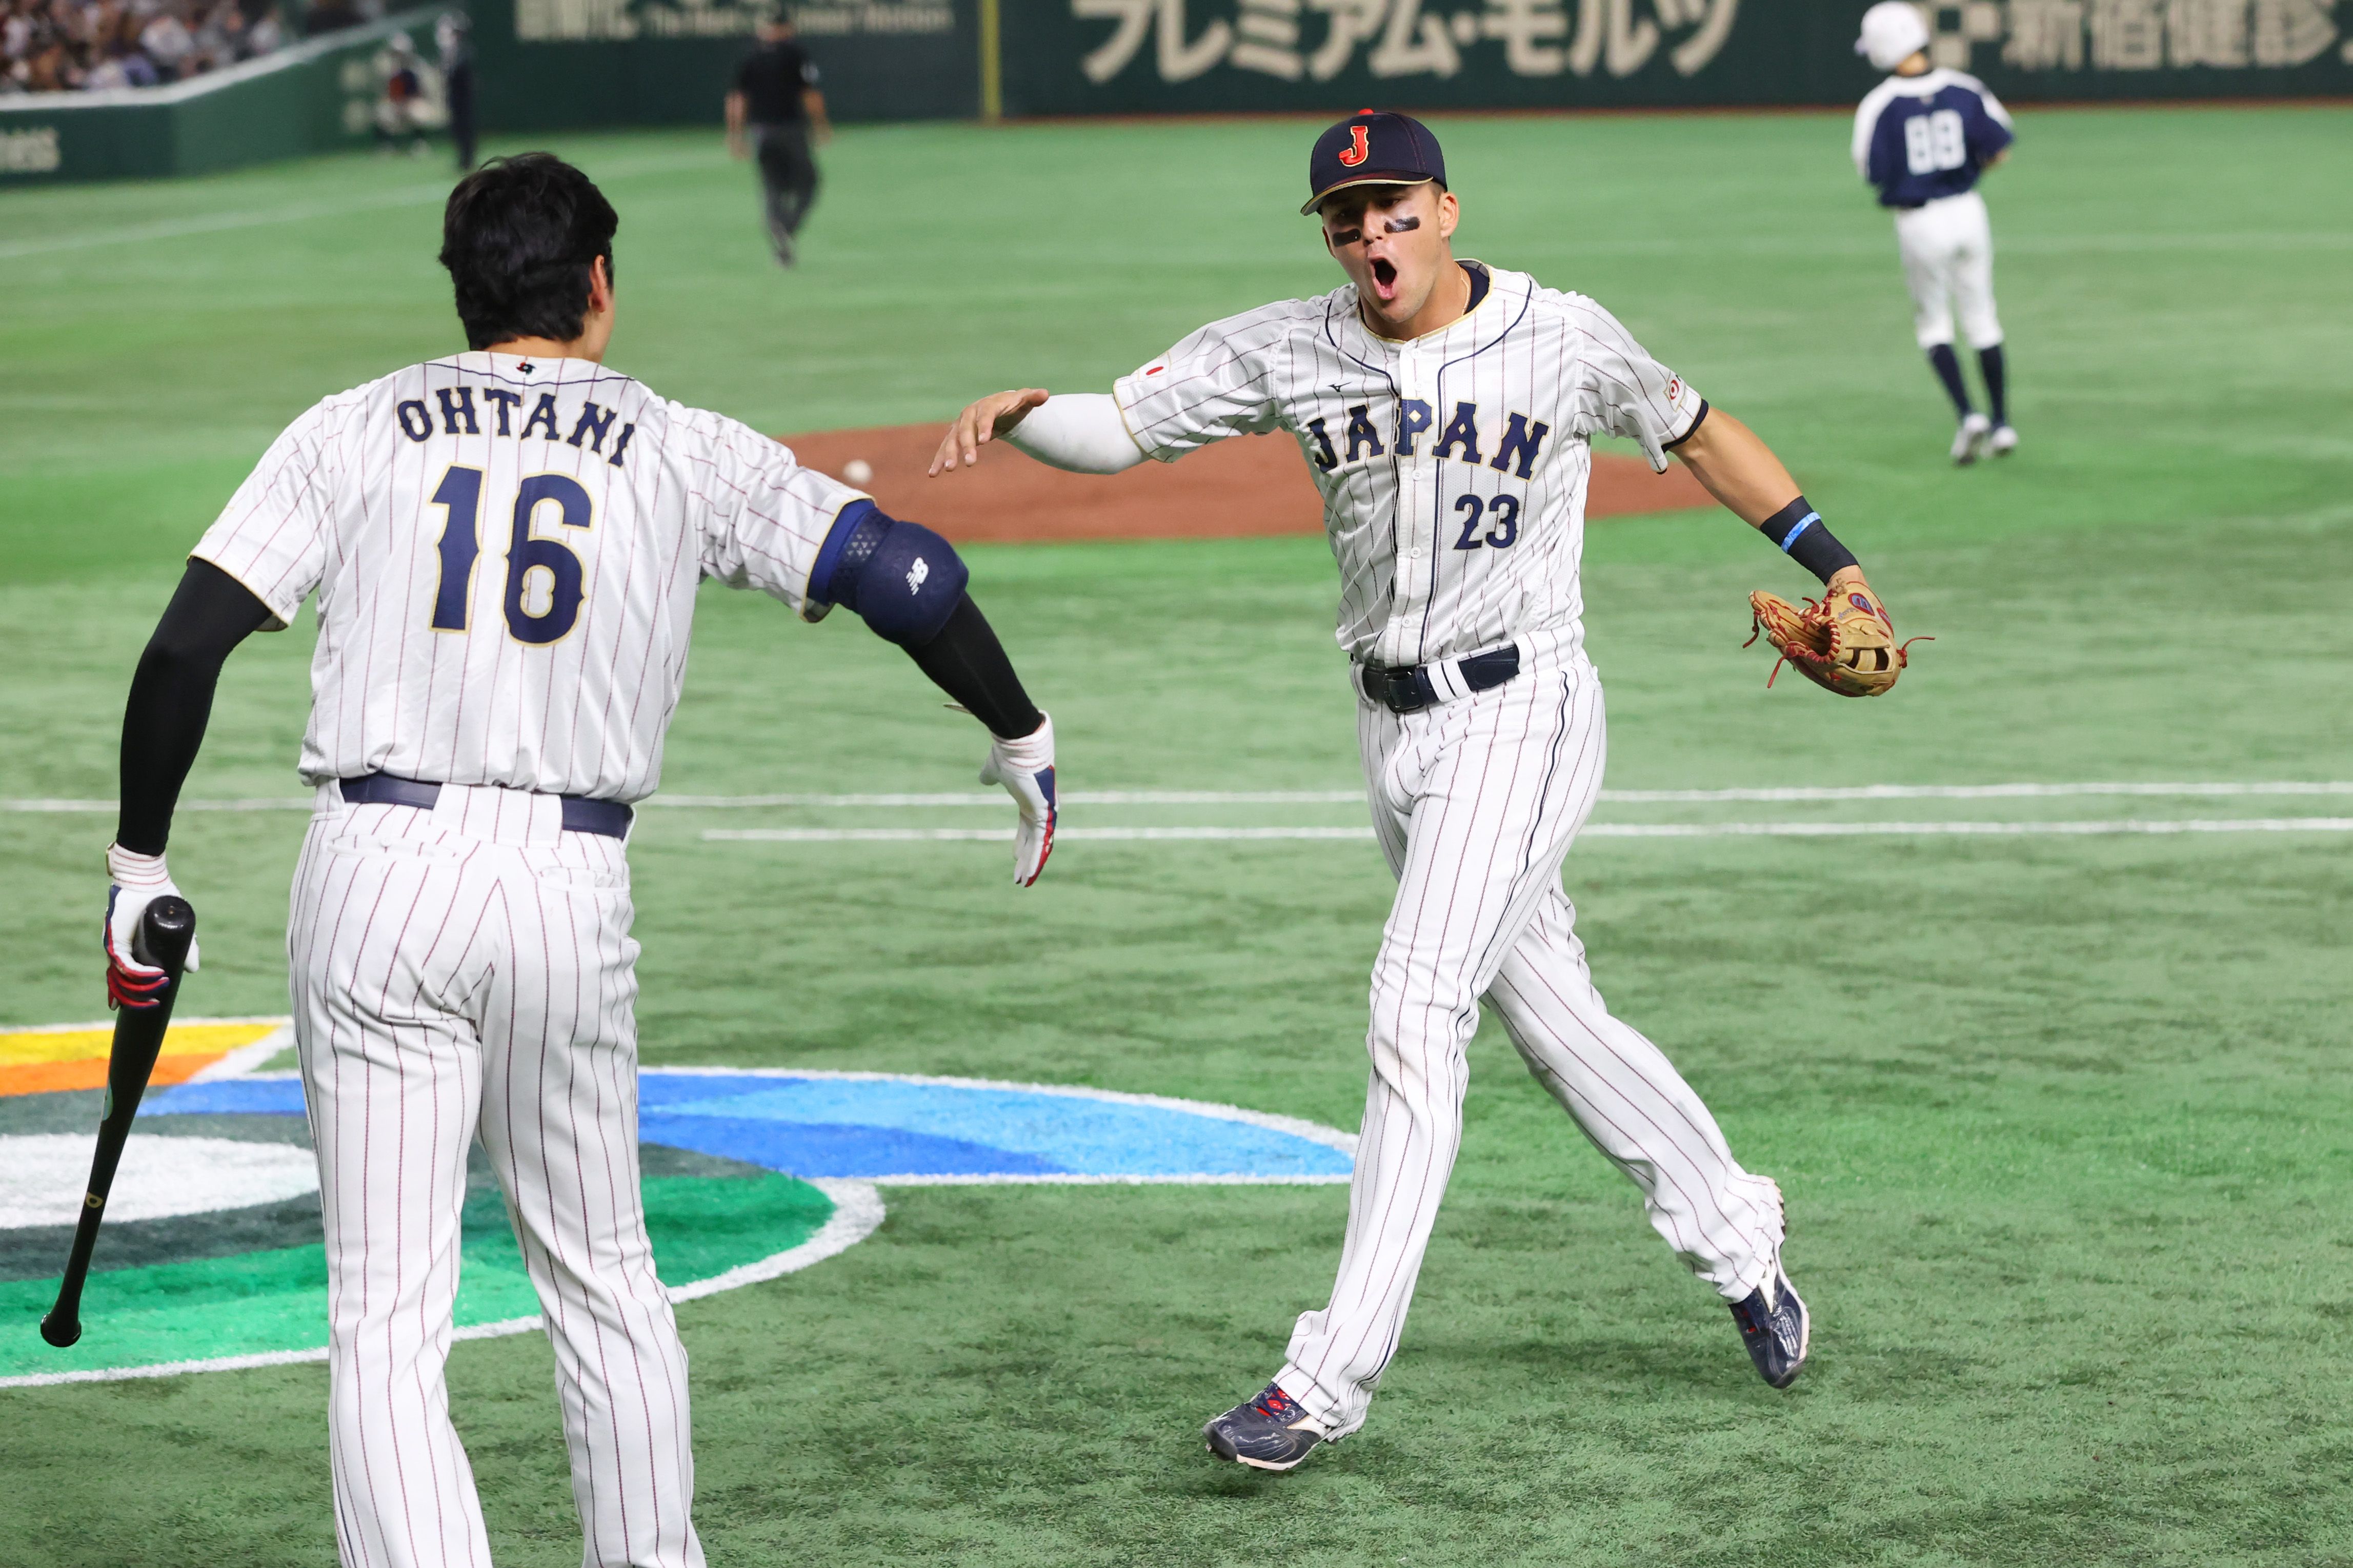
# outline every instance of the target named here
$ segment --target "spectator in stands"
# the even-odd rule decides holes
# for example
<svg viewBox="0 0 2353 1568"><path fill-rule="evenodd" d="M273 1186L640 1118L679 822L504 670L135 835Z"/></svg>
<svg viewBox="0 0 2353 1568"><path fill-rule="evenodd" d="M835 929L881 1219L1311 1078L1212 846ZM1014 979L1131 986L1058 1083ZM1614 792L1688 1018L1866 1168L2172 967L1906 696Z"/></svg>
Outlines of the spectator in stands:
<svg viewBox="0 0 2353 1568"><path fill-rule="evenodd" d="M284 47L285 34L279 6L269 0L248 0L247 13L249 18L245 36L245 58L257 58Z"/></svg>
<svg viewBox="0 0 2353 1568"><path fill-rule="evenodd" d="M283 45L286 31L274 0L0 0L0 93L137 88L182 79L270 52Z"/></svg>
<svg viewBox="0 0 2353 1568"><path fill-rule="evenodd" d="M196 49L205 63L201 68L218 68L244 58L243 46L247 19L234 0L222 0L202 15L195 32Z"/></svg>
<svg viewBox="0 0 2353 1568"><path fill-rule="evenodd" d="M158 13L139 34L140 46L165 82L194 75L201 68L195 37L175 10L167 8Z"/></svg>

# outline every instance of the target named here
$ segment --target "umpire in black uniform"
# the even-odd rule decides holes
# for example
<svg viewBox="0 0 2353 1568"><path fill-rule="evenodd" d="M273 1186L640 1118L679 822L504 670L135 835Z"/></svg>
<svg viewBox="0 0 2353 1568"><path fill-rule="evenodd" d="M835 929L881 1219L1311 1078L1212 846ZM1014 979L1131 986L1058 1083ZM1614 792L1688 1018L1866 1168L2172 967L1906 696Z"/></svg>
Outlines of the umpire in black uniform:
<svg viewBox="0 0 2353 1568"><path fill-rule="evenodd" d="M791 21L781 15L761 24L758 47L743 60L724 104L731 152L738 158L754 154L764 191L765 215L778 263L789 267L795 261L795 237L813 203L820 181L812 149L831 138L817 69L797 40Z"/></svg>
<svg viewBox="0 0 2353 1568"><path fill-rule="evenodd" d="M436 23L436 37L439 51L450 130L459 172L470 174L477 161L477 140L473 60L469 21L461 13L445 13Z"/></svg>

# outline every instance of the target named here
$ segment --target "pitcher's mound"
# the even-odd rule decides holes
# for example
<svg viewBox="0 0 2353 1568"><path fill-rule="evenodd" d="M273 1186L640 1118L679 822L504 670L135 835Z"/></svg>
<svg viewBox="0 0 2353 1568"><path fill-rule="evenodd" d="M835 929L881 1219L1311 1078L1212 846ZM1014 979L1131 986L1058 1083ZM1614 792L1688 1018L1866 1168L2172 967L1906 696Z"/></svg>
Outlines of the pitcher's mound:
<svg viewBox="0 0 2353 1568"><path fill-rule="evenodd" d="M956 542L988 542L1235 537L1323 531L1321 503L1296 444L1287 436L1244 437L1219 443L1170 464L1147 462L1117 476L1076 475L1050 468L999 442L982 448L980 466L927 478L927 469L946 426L942 423L782 437L804 465L839 478L853 460L868 464L874 477L859 484L885 511L923 522ZM1680 464L1656 476L1641 458L1595 452L1587 510L1588 518L1713 505L1711 498Z"/></svg>

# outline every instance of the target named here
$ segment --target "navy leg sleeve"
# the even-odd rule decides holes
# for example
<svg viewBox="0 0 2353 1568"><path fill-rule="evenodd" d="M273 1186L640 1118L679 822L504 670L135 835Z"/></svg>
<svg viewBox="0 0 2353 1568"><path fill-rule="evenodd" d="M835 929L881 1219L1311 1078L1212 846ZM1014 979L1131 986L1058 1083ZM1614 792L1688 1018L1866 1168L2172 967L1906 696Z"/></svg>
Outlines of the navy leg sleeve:
<svg viewBox="0 0 2353 1568"><path fill-rule="evenodd" d="M1974 411L1963 381L1960 367L1953 347L1948 344L1939 344L1928 351L1929 363L1950 397L1959 416L1965 418Z"/></svg>

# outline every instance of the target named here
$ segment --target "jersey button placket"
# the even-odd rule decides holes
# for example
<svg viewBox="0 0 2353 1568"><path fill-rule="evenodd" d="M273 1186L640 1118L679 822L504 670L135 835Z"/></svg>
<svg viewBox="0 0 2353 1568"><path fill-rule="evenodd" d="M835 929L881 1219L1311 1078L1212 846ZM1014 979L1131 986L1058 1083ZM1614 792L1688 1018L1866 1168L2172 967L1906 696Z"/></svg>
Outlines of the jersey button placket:
<svg viewBox="0 0 2353 1568"><path fill-rule="evenodd" d="M1431 401L1428 388L1429 357L1422 342L1405 344L1397 353L1393 372L1399 401L1399 423L1393 428L1399 446L1396 459L1398 553L1395 573L1390 635L1395 640L1390 663L1411 661L1419 647L1419 617L1425 600L1430 517L1426 452L1429 432L1417 437L1415 456L1403 454L1402 405L1408 400Z"/></svg>

